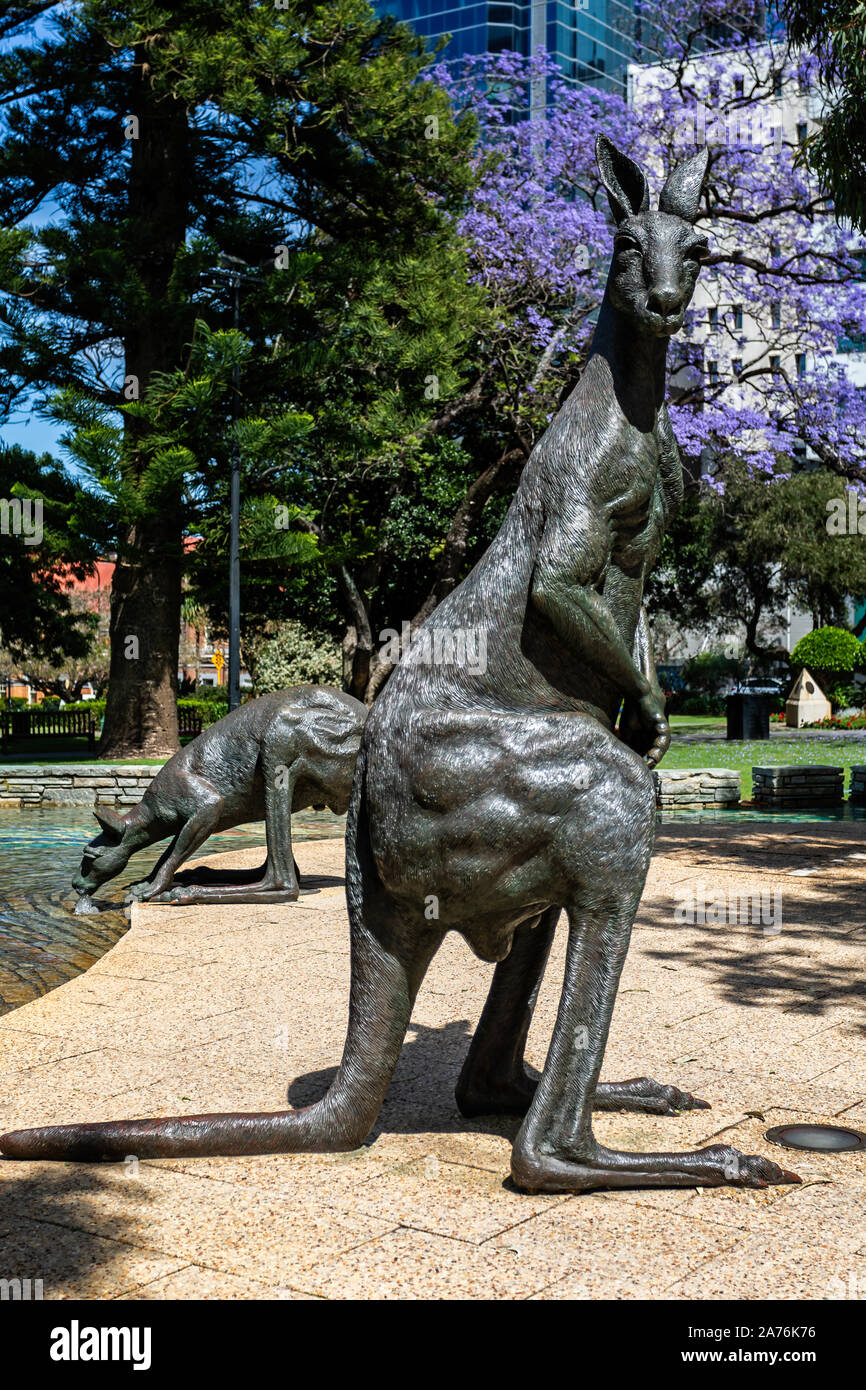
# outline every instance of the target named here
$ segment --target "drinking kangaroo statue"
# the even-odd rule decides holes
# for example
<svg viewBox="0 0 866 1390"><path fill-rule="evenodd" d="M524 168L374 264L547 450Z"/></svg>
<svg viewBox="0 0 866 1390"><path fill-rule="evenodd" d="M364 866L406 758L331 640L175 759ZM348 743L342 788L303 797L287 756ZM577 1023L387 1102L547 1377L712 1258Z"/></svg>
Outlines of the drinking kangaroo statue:
<svg viewBox="0 0 866 1390"><path fill-rule="evenodd" d="M91 893L123 871L134 852L171 836L171 843L148 878L128 889L130 898L186 904L205 902L281 902L298 900L299 884L292 851L291 812L325 804L338 815L346 812L367 707L350 696L329 687L298 686L253 700L223 717L170 759L157 774L138 805L123 816L108 808L94 812L103 831L85 849L80 870L72 882L83 904L91 904ZM264 818L268 854L264 866L252 872L198 870L190 883L171 886L175 873L214 833Z"/></svg>
<svg viewBox="0 0 866 1390"><path fill-rule="evenodd" d="M731 1185L753 1187L800 1180L773 1162L719 1145L680 1154L623 1152L604 1147L592 1133L592 1108L620 1108L668 1114L705 1103L651 1079L601 1083L599 1076L618 984L653 845L655 807L651 773L670 741L642 601L645 577L682 490L680 462L664 402L666 351L681 324L708 244L694 229L708 157L702 152L673 170L653 212L643 172L602 136L596 154L616 223L613 260L589 358L581 380L531 455L502 528L477 566L428 618L427 640L410 647L366 719L346 829L352 976L348 1033L342 1062L326 1096L305 1109L269 1114L206 1115L56 1126L2 1135L0 1151L13 1157L79 1160L351 1150L364 1142L379 1114L424 973L447 932L458 931L481 960L497 963L488 998L456 1088L462 1113L524 1115L513 1147L511 1177L521 1189L577 1192L594 1188ZM568 921L567 957L558 1014L543 1073L536 1086L523 1065L524 1044L557 919L564 908ZM447 653L449 633L485 629L486 668L429 659L431 645Z"/></svg>

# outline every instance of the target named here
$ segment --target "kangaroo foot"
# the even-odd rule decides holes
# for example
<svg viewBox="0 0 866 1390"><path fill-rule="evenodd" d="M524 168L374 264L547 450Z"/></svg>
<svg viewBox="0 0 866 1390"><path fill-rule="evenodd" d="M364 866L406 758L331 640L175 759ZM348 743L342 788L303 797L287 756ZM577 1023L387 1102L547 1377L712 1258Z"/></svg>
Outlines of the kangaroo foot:
<svg viewBox="0 0 866 1390"><path fill-rule="evenodd" d="M620 1188L733 1186L762 1189L770 1185L801 1183L799 1176L760 1155L745 1155L729 1146L716 1145L688 1153L631 1153L607 1149L593 1142L585 1153L570 1153L566 1148L549 1154L536 1148L515 1148L512 1160L512 1179L518 1187L529 1192L582 1192L594 1189Z"/></svg>
<svg viewBox="0 0 866 1390"><path fill-rule="evenodd" d="M459 1111L465 1118L473 1118L480 1115L525 1115L532 1101L538 1081L521 1068L521 1072L505 1075L473 1075L465 1080L461 1077L455 1091L455 1097Z"/></svg>
<svg viewBox="0 0 866 1390"><path fill-rule="evenodd" d="M660 1083L646 1076L619 1082L601 1082L597 1085L592 1108L599 1110L618 1110L665 1115L675 1115L685 1110L710 1109L709 1103L674 1086Z"/></svg>
<svg viewBox="0 0 866 1390"><path fill-rule="evenodd" d="M156 896L155 902L175 905L189 905L213 903L277 903L298 901L299 893L298 886L261 881L256 883L198 885L194 884L174 886Z"/></svg>
<svg viewBox="0 0 866 1390"><path fill-rule="evenodd" d="M674 1116L685 1110L710 1109L709 1103L673 1086L645 1077L618 1082L599 1082L592 1107L599 1110L616 1110ZM484 1076L476 1075L458 1084L455 1094L458 1108L463 1116L470 1119L480 1115L522 1115L526 1113L536 1090L537 1080L524 1071L506 1076Z"/></svg>

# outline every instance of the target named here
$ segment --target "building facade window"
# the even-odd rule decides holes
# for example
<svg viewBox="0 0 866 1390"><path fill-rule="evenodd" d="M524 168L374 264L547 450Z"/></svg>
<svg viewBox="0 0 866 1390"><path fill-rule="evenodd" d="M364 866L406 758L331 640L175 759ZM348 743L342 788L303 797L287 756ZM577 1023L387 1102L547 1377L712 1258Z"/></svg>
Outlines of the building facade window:
<svg viewBox="0 0 866 1390"><path fill-rule="evenodd" d="M742 304L735 304L733 307L733 326L736 331L741 331L743 327L743 308Z"/></svg>
<svg viewBox="0 0 866 1390"><path fill-rule="evenodd" d="M448 34L452 35L442 55L447 60L493 51L511 50L527 56L544 46L570 83L626 93L628 64L637 60L655 40L657 32L649 8L619 0L529 0L520 3L478 3L468 0L373 0L373 7L380 16L391 14L409 24L430 42Z"/></svg>

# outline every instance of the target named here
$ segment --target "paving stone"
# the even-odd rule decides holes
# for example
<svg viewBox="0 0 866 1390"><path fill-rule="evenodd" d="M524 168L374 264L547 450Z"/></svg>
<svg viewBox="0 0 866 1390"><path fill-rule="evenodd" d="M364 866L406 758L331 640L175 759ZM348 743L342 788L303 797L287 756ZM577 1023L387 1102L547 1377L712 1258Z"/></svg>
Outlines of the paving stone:
<svg viewBox="0 0 866 1390"><path fill-rule="evenodd" d="M493 973L454 935L445 940L420 991L409 1036L379 1121L367 1143L353 1154L158 1161L125 1173L122 1165L0 1164L0 1225L18 1232L18 1268L36 1278L43 1249L56 1297L178 1298L589 1298L840 1297L865 1264L866 1155L802 1156L771 1147L763 1131L795 1118L866 1126L861 910L866 869L866 826L848 823L824 826L662 826L617 1002L602 1075L612 1080L647 1073L709 1099L714 1109L668 1117L606 1112L594 1124L601 1142L628 1150L689 1150L717 1141L772 1155L808 1179L803 1188L660 1190L530 1197L512 1190L507 1176L516 1120L459 1117L452 1092ZM290 907L186 908L135 905L130 931L85 974L0 1019L0 1126L59 1120L304 1105L323 1094L341 1056L348 989L348 934L342 892L342 844L332 841L298 845L302 871L323 885ZM783 884L783 933L773 938L741 922L676 922L671 908L683 892L720 888L728 904L744 892L772 891ZM562 920L526 1047L531 1068L543 1067L562 980L566 932ZM817 877L792 878L791 869L817 867ZM260 848L229 861L258 864Z"/></svg>

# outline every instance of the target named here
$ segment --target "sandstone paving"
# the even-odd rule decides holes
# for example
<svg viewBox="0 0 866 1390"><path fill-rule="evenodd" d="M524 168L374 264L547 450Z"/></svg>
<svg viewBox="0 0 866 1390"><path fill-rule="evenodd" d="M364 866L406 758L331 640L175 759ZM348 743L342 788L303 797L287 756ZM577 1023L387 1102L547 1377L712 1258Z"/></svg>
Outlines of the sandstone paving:
<svg viewBox="0 0 866 1390"><path fill-rule="evenodd" d="M814 1155L772 1148L763 1131L795 1119L866 1127L866 1086L863 945L866 826L849 824L774 826L663 825L618 996L603 1075L612 1078L650 1074L708 1099L713 1109L672 1116L599 1113L594 1126L603 1144L633 1151L687 1151L714 1142L767 1154L804 1176L802 1188L637 1190L532 1196L516 1192L507 1175L516 1119L459 1117L452 1092L492 973L457 937L447 938L425 981L389 1095L369 1142L352 1154L161 1160L122 1165L0 1163L0 1276L43 1277L46 1298L197 1299L599 1299L826 1298L866 1296L866 1153ZM0 1125L310 1104L324 1094L339 1061L345 1032L349 974L341 843L331 840L297 846L306 888L297 905L177 907L135 904L128 933L84 974L0 1018ZM677 922L674 909L684 895L776 892L783 901L781 931L770 936L752 921ZM557 1007L566 938L560 924L526 1049L530 1069L541 1070ZM255 848L223 862L257 863Z"/></svg>

